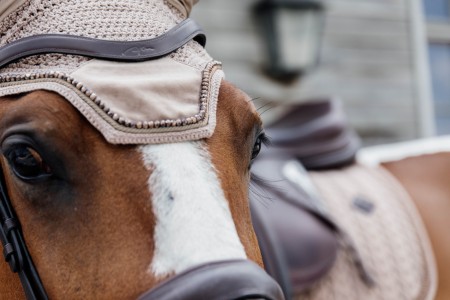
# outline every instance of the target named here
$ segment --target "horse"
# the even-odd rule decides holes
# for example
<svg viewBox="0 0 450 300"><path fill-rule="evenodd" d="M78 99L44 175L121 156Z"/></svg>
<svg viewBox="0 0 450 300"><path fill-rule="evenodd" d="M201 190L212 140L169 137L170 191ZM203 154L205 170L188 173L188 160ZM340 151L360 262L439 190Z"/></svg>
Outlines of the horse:
<svg viewBox="0 0 450 300"><path fill-rule="evenodd" d="M283 299L280 288L262 269L263 265L249 210L248 193L251 161L258 155L264 136L261 121L250 98L224 79L219 63L212 60L204 49L204 34L194 22L187 18L194 1L100 1L32 0L28 1L7 1L1 5L0 93L1 171L0 211L2 226L0 233L6 262L0 263L0 294L2 299L131 299L237 299L246 298Z"/></svg>

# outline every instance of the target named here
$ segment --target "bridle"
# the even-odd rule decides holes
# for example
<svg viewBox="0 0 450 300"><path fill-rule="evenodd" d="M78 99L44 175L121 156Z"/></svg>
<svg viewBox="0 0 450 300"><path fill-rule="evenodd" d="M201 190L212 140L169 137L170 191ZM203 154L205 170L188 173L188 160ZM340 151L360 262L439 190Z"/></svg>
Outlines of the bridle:
<svg viewBox="0 0 450 300"><path fill-rule="evenodd" d="M137 41L110 41L63 34L43 34L20 39L0 48L0 68L19 59L33 55L50 53L71 54L116 61L137 62L158 58L171 53L193 39L204 47L207 38L199 25L190 19L186 19L165 33L153 39ZM279 300L285 299L278 284L260 268L247 260L217 262L199 266L177 275L141 296L141 300L171 300L180 299L179 293L174 291L177 286L183 286L183 299L256 299ZM0 176L0 235L5 260L10 266L12 271L18 273L23 289L28 300L47 300L48 297L27 248L20 224L9 198L3 173ZM210 285L211 278L215 279L216 285Z"/></svg>
<svg viewBox="0 0 450 300"><path fill-rule="evenodd" d="M197 41L204 47L206 40L205 34L197 23L190 19L186 19L161 36L152 39L137 41L110 41L63 34L50 34L36 35L18 40L0 48L0 68L16 60L32 55L50 53L73 54L96 58L132 62L148 60L160 57L169 54L193 39ZM0 237L3 248L3 254L12 271L18 274L27 299L32 300L46 300L48 297L27 248L20 224L9 198L3 173L1 171L0 180Z"/></svg>

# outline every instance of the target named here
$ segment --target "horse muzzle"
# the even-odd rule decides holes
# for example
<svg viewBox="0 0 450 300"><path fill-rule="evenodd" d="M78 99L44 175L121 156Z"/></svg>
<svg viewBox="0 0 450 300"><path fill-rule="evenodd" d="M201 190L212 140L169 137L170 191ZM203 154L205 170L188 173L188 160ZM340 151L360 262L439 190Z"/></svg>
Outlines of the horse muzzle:
<svg viewBox="0 0 450 300"><path fill-rule="evenodd" d="M267 273L253 262L246 260L231 260L210 263L192 268L181 273L167 280L140 296L137 300L189 300L208 299L226 300L249 299L284 300L284 296L280 287Z"/></svg>

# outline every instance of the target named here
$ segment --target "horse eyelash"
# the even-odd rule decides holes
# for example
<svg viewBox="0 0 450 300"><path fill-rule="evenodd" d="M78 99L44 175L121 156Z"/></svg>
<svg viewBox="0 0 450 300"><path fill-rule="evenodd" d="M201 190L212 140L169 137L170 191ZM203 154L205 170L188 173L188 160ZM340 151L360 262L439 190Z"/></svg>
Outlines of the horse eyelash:
<svg viewBox="0 0 450 300"><path fill-rule="evenodd" d="M258 137L261 141L262 144L267 147L270 147L272 143L270 138L263 130L259 135Z"/></svg>

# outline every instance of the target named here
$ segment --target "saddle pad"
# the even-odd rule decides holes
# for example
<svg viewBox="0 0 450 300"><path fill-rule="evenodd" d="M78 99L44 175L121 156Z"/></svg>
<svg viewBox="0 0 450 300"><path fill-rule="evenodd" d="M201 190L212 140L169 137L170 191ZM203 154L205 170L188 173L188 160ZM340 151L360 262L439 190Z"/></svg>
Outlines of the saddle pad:
<svg viewBox="0 0 450 300"><path fill-rule="evenodd" d="M342 170L310 173L312 179L329 208L329 212L338 224L353 240L363 262L375 281L375 287L369 287L362 282L351 263L350 254L342 249L339 253L334 267L328 275L313 289L306 294L300 295L298 299L343 299L347 300L360 299L383 299L387 300L416 299L433 299L437 285L437 276L435 263L428 237L421 219L410 197L398 182L385 169L364 167L359 165L354 165Z"/></svg>

